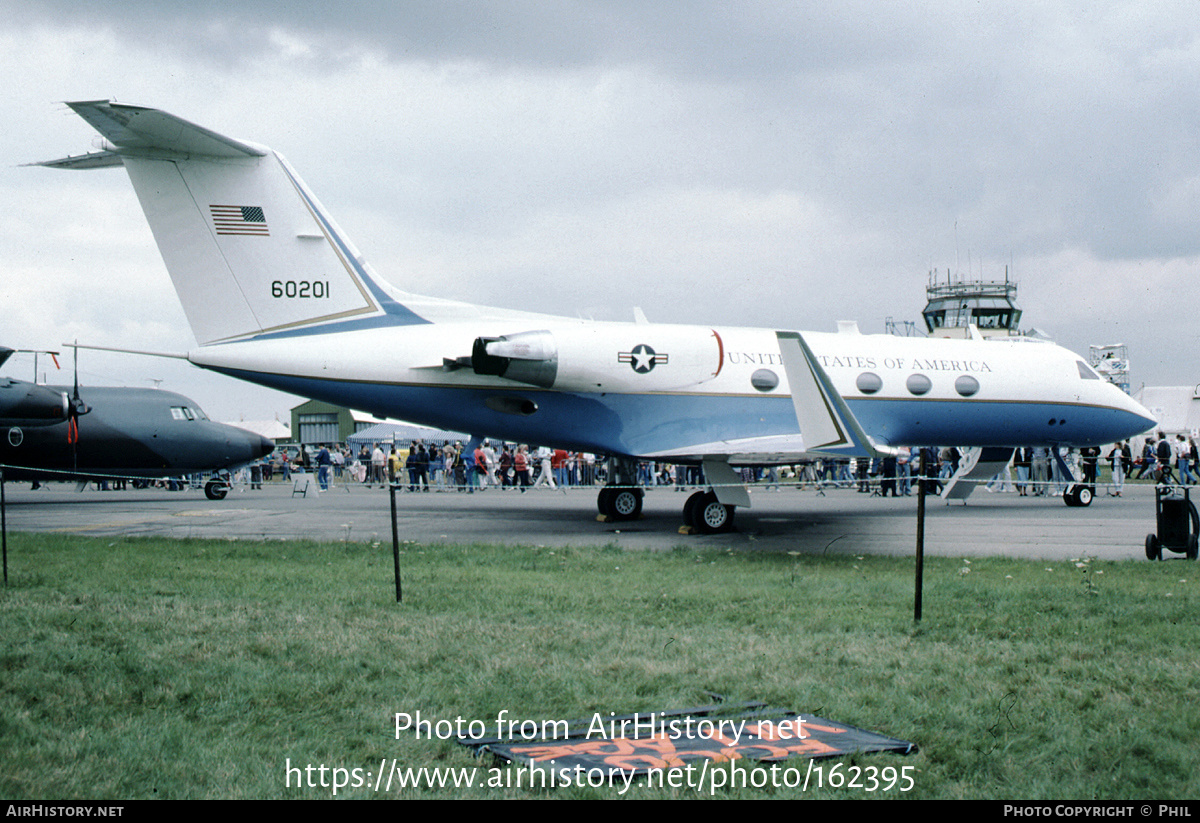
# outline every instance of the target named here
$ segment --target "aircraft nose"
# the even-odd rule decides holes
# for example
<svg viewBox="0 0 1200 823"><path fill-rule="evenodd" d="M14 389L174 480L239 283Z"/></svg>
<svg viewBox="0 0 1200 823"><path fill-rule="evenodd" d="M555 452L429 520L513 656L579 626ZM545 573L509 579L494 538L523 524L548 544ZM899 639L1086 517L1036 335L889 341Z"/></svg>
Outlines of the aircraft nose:
<svg viewBox="0 0 1200 823"><path fill-rule="evenodd" d="M275 445L273 441L256 433L248 431L234 429L224 433L224 444L226 452L226 465L235 465L247 463L263 457L274 451Z"/></svg>
<svg viewBox="0 0 1200 823"><path fill-rule="evenodd" d="M238 442L231 442L230 447L241 454L240 462L247 462L259 459L271 453L275 448L274 442L266 437L250 432L246 432L244 437Z"/></svg>
<svg viewBox="0 0 1200 823"><path fill-rule="evenodd" d="M275 442L267 438L259 435L258 440L259 441L255 450L255 457L258 458L266 456L272 453L275 448Z"/></svg>
<svg viewBox="0 0 1200 823"><path fill-rule="evenodd" d="M1123 391L1114 385L1108 384L1108 388L1114 400L1114 404L1120 413L1119 421L1115 421L1114 427L1115 433L1106 442L1114 442L1130 438L1143 433L1157 426L1157 422L1151 413L1139 403Z"/></svg>

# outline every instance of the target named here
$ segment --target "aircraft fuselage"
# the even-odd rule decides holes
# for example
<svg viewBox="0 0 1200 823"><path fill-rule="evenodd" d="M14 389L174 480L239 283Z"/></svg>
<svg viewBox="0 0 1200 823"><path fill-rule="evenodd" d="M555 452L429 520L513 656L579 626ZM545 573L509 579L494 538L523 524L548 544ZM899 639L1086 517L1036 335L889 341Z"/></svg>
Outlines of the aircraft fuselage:
<svg viewBox="0 0 1200 823"><path fill-rule="evenodd" d="M771 329L572 321L516 315L512 320L408 325L337 332L325 326L316 346L305 345L309 333L263 335L250 342L206 346L189 355L195 364L275 388L428 425L510 440L632 456L688 455L689 448L721 442L794 437L800 434L778 343ZM1049 342L924 339L877 335L807 332L805 339L865 430L880 444L986 446L1102 444L1133 435L1153 424L1133 401L1082 365L1079 357ZM530 333L529 367L516 378L477 373L472 366L448 367L444 363L470 354L479 338L521 340Z"/></svg>
<svg viewBox="0 0 1200 823"><path fill-rule="evenodd" d="M251 432L208 420L194 402L181 395L156 389L88 387L82 392L90 410L77 418L78 436L73 444L69 419L42 425L29 425L14 419L0 420L0 463L9 479L36 477L48 479L68 479L107 476L156 478L182 475L243 464L271 453L274 443ZM36 387L56 394L71 390L63 387Z"/></svg>

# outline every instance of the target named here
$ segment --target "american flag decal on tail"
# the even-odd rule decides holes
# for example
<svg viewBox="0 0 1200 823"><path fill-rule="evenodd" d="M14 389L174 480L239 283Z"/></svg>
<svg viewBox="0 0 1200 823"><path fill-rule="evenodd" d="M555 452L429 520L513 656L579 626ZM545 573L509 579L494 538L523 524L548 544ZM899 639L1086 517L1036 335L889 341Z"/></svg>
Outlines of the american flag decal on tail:
<svg viewBox="0 0 1200 823"><path fill-rule="evenodd" d="M236 235L269 236L268 227L262 207L251 206L210 205L210 211L217 235Z"/></svg>

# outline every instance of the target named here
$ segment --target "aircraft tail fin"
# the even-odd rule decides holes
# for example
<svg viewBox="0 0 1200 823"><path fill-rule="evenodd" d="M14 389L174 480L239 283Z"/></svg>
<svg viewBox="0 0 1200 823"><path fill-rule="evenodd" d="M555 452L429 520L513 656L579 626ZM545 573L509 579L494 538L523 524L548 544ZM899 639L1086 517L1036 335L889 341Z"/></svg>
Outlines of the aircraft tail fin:
<svg viewBox="0 0 1200 823"><path fill-rule="evenodd" d="M59 168L96 168L122 164L129 174L195 336L202 345L267 333L288 332L318 324L386 316L385 322L404 324L426 322L393 298L284 158L266 147L227 137L161 111L103 101L67 103L108 142L102 152L38 164Z"/></svg>

